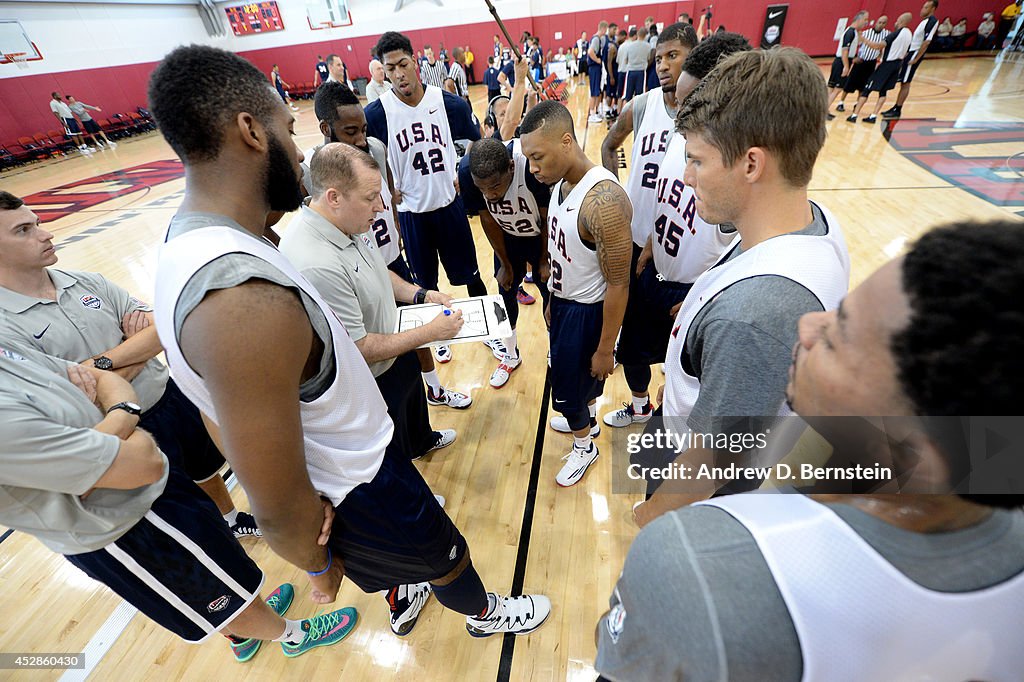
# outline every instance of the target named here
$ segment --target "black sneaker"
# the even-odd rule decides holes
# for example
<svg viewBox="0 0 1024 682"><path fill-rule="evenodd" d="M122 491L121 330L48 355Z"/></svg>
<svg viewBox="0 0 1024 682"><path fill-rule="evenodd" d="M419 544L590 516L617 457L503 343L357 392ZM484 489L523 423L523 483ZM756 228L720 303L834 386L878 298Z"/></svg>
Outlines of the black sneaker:
<svg viewBox="0 0 1024 682"><path fill-rule="evenodd" d="M836 110L838 112L845 112L845 108L843 103L841 102L837 105Z"/></svg>
<svg viewBox="0 0 1024 682"><path fill-rule="evenodd" d="M834 120L836 117L835 115L830 112L828 112L826 116L827 120L830 121Z"/></svg>
<svg viewBox="0 0 1024 682"><path fill-rule="evenodd" d="M851 122L853 123L857 122L858 119L857 114L850 114L846 119L847 122Z"/></svg>
<svg viewBox="0 0 1024 682"><path fill-rule="evenodd" d="M250 514L241 511L237 513L235 523L230 528L233 534L236 538L251 537L262 537L262 533L258 526L254 517Z"/></svg>
<svg viewBox="0 0 1024 682"><path fill-rule="evenodd" d="M878 118L874 115L870 115L862 119L862 123L872 124L876 123L877 119Z"/></svg>
<svg viewBox="0 0 1024 682"><path fill-rule="evenodd" d="M882 113L882 118L887 119L900 118L902 113L901 108L899 107L893 107L893 108Z"/></svg>

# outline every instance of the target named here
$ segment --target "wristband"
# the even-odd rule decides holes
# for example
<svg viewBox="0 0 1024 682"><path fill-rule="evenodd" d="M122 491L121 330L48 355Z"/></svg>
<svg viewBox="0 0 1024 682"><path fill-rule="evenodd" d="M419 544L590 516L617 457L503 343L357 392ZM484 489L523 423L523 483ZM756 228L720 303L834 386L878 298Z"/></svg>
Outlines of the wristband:
<svg viewBox="0 0 1024 682"><path fill-rule="evenodd" d="M314 577L319 576L324 574L331 568L332 564L332 556L330 548L328 546L327 551L328 559L328 563L326 567L319 571L315 572L307 571L307 574Z"/></svg>
<svg viewBox="0 0 1024 682"><path fill-rule="evenodd" d="M419 288L414 296L414 304L421 304L425 303L425 299L428 292L424 288Z"/></svg>

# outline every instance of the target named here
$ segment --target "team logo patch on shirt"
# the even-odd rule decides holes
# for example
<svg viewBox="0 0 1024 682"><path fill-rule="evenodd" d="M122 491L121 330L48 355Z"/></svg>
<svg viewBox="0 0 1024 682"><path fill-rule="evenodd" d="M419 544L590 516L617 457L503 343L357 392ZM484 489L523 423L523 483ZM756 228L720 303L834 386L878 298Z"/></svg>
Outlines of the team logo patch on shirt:
<svg viewBox="0 0 1024 682"><path fill-rule="evenodd" d="M227 607L230 602L231 598L229 595L223 595L210 603L207 608L210 613L213 613L221 611Z"/></svg>
<svg viewBox="0 0 1024 682"><path fill-rule="evenodd" d="M617 603L610 611L606 619L606 624L611 640L616 645L624 629L624 623L626 616L626 612L621 603Z"/></svg>
<svg viewBox="0 0 1024 682"><path fill-rule="evenodd" d="M145 302L138 299L134 297L129 297L129 304L135 307L139 310L143 312L152 312L153 310L152 306Z"/></svg>
<svg viewBox="0 0 1024 682"><path fill-rule="evenodd" d="M90 294L87 294L82 296L80 300L83 305L88 308L99 310L102 306L102 300L95 296Z"/></svg>

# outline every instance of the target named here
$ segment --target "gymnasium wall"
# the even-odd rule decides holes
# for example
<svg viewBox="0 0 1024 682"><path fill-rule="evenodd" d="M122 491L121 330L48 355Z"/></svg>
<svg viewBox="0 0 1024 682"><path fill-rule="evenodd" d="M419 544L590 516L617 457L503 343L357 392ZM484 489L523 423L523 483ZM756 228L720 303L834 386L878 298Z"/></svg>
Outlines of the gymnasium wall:
<svg viewBox="0 0 1024 682"><path fill-rule="evenodd" d="M311 31L302 2L278 0L286 30L239 38L229 33L222 37L209 37L194 7L179 5L135 5L91 3L0 3L0 18L18 18L46 58L21 70L11 64L0 64L0 144L12 142L18 137L58 127L48 105L51 91L70 93L105 110L98 118L144 105L147 79L156 62L174 46L192 42L214 45L240 53L266 73L275 62L287 82L313 81L315 55L336 52L345 60L353 77L366 76L370 51L382 31L400 30L408 34L417 50L425 44L468 45L477 56L476 75L481 75L497 29L482 0L444 0L442 7L429 0L406 0L406 6L396 14L393 0L350 0L353 26ZM681 11L696 15L708 4L702 0L685 0L623 7L620 0L590 0L585 11L578 11L579 0L502 0L495 4L515 40L524 29L540 37L545 49L570 46L582 30L591 35L601 18L624 25L639 24L648 16L669 24ZM867 8L873 17L884 12L893 20L903 10L918 14L922 0L791 0L782 41L816 55L833 54L836 20ZM767 9L775 0L715 0L713 23L746 34L756 46ZM938 16L967 17L972 31L985 11L999 12L996 0L942 0Z"/></svg>

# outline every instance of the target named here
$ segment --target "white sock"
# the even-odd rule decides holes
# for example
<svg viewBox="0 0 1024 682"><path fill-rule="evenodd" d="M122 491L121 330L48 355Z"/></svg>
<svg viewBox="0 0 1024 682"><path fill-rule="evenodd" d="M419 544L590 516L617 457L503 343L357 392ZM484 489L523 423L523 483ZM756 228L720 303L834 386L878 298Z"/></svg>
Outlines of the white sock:
<svg viewBox="0 0 1024 682"><path fill-rule="evenodd" d="M515 329L512 330L512 335L503 339L502 341L506 348L507 352L507 357L514 360L519 358L517 335L517 333Z"/></svg>
<svg viewBox="0 0 1024 682"><path fill-rule="evenodd" d="M231 511L223 515L225 520L229 526L229 527L234 525L236 521L238 513L238 509L232 509Z"/></svg>
<svg viewBox="0 0 1024 682"><path fill-rule="evenodd" d="M301 627L303 622L289 619L285 619L285 628L282 634L272 641L285 642L292 645L297 645L301 643L306 634L305 630Z"/></svg>
<svg viewBox="0 0 1024 682"><path fill-rule="evenodd" d="M590 449L592 442L592 438L588 432L586 436L582 437L576 436L574 434L574 449L586 451Z"/></svg>
<svg viewBox="0 0 1024 682"><path fill-rule="evenodd" d="M596 402L588 405L588 408L591 419L595 419L597 415L597 408Z"/></svg>
<svg viewBox="0 0 1024 682"><path fill-rule="evenodd" d="M632 396L632 403L634 410L635 414L641 414L645 409L649 403L649 396L640 397Z"/></svg>
<svg viewBox="0 0 1024 682"><path fill-rule="evenodd" d="M435 369L428 372L421 372L423 379L431 389L435 396L441 392L442 386Z"/></svg>

